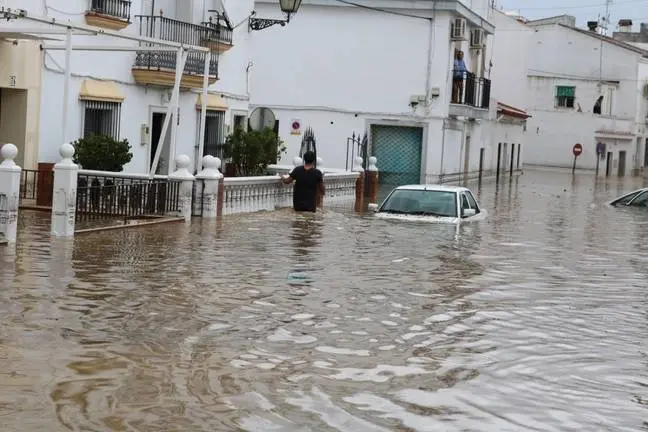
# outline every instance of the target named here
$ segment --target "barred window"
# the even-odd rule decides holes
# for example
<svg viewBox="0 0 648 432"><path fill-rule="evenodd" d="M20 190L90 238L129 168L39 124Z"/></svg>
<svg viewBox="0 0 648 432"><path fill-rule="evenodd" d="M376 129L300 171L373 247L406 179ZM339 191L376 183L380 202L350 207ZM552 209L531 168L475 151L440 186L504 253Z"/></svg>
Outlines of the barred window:
<svg viewBox="0 0 648 432"><path fill-rule="evenodd" d="M223 159L223 146L225 138L224 124L225 116L225 112L221 111L207 110L206 115L203 156L209 155Z"/></svg>
<svg viewBox="0 0 648 432"><path fill-rule="evenodd" d="M120 135L120 125L121 103L116 102L94 101L84 101L84 137L88 137L92 135L104 135L109 136L115 139L119 139Z"/></svg>

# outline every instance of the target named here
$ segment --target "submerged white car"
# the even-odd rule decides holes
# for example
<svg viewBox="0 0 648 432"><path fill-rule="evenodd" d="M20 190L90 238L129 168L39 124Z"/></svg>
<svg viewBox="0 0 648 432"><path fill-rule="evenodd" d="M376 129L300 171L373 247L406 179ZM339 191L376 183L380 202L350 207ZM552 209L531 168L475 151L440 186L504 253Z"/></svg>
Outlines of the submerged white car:
<svg viewBox="0 0 648 432"><path fill-rule="evenodd" d="M436 185L404 185L393 189L380 206L373 204L369 207L378 218L428 222L460 223L485 219L487 215L486 211L480 207L472 192L465 187Z"/></svg>

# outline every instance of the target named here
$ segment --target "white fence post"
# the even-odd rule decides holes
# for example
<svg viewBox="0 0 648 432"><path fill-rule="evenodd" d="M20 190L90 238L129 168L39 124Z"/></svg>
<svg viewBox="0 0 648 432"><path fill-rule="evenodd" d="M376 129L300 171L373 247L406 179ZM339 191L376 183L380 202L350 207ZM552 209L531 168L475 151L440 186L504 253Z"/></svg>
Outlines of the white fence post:
<svg viewBox="0 0 648 432"><path fill-rule="evenodd" d="M195 178L188 169L191 163L191 159L185 155L181 154L175 157L176 171L169 175L170 180L180 182L179 201L179 208L180 214L188 223L191 219L192 213L192 199L193 183Z"/></svg>
<svg viewBox="0 0 648 432"><path fill-rule="evenodd" d="M198 185L199 193L196 194L196 202L201 204L202 208L202 217L212 219L217 217L218 199L218 194L219 184L223 177L219 170L221 163L221 159L208 155L203 158L203 170L195 176L200 181ZM201 187L201 182L204 183L204 187ZM202 198L198 200L199 195Z"/></svg>
<svg viewBox="0 0 648 432"><path fill-rule="evenodd" d="M12 144L5 144L0 151L3 160L0 164L0 241L4 235L4 240L12 244L16 242L18 213L20 191L21 169L14 161L18 154L18 150L16 146Z"/></svg>
<svg viewBox="0 0 648 432"><path fill-rule="evenodd" d="M76 206L77 190L78 167L72 160L75 150L73 145L66 143L61 146L59 152L62 160L54 166L54 177L51 232L52 236L57 237L73 237L75 229Z"/></svg>

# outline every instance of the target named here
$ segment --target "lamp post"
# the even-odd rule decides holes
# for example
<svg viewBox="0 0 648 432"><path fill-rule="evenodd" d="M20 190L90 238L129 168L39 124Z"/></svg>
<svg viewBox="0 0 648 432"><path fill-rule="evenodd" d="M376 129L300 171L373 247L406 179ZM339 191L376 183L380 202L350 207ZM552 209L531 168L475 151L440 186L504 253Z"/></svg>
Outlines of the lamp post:
<svg viewBox="0 0 648 432"><path fill-rule="evenodd" d="M291 15L297 12L301 4L302 0L279 0L281 11L286 14L286 19L282 20L259 18L253 16L257 13L253 11L249 20L249 29L257 31L262 30L277 24L283 26L290 22Z"/></svg>

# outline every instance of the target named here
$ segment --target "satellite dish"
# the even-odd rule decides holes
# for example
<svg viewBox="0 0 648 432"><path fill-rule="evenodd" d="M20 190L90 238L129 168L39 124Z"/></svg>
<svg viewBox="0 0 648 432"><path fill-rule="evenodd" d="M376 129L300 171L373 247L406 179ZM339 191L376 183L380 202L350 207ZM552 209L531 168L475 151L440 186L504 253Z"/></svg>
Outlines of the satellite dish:
<svg viewBox="0 0 648 432"><path fill-rule="evenodd" d="M260 131L266 128L274 129L276 118L272 110L268 108L263 107L259 107L254 109L250 115L249 119L249 123L251 130Z"/></svg>

